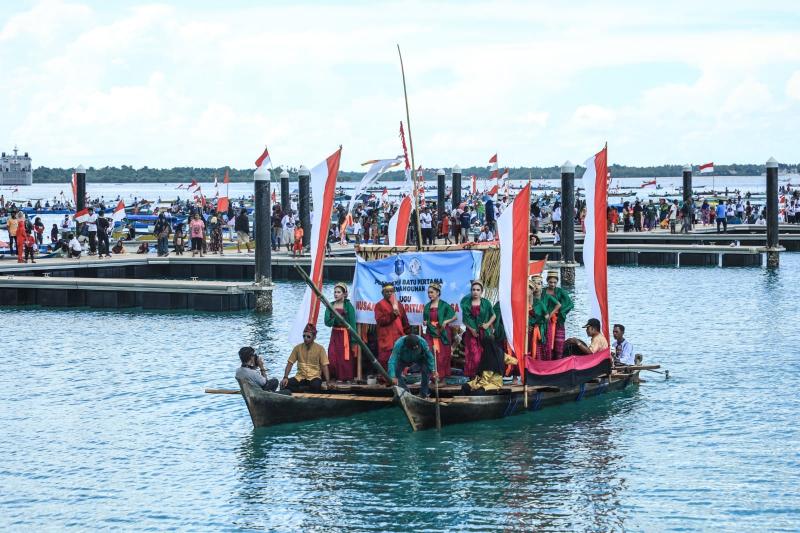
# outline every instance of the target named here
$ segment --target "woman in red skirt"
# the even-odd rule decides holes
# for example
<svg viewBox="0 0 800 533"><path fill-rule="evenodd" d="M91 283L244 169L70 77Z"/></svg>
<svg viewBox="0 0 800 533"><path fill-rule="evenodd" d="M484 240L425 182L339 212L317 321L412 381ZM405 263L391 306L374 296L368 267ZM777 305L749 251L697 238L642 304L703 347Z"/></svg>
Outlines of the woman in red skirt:
<svg viewBox="0 0 800 533"><path fill-rule="evenodd" d="M349 332L346 327L337 321L330 310L326 309L324 319L325 325L332 328L328 350L329 368L331 377L338 381L352 381L355 376L356 364ZM334 288L334 299L332 305L336 312L352 327L356 328L355 309L347 297L347 286L343 283L337 283Z"/></svg>
<svg viewBox="0 0 800 533"><path fill-rule="evenodd" d="M450 304L440 299L441 285L437 283L430 283L427 292L430 301L424 306L423 319L425 330L424 338L435 356L439 376L446 377L451 374L451 336L449 325L457 318Z"/></svg>

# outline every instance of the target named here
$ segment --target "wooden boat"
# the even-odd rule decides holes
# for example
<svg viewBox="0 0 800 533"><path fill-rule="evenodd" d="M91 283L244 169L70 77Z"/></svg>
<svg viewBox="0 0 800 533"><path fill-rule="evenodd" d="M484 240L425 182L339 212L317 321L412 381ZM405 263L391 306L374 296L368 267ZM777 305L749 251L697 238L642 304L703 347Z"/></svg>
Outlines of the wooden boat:
<svg viewBox="0 0 800 533"><path fill-rule="evenodd" d="M490 394L478 396L466 395L455 395L449 398L441 398L440 405L441 426L462 423L501 418L525 412L523 386L517 385L501 389L498 394ZM610 379L605 376L595 379L573 388L563 389L547 386L528 386L528 410L538 410L542 408L579 400L612 391L618 391L639 383L639 371L635 370L630 373L623 374L613 373ZM394 387L395 394L414 431L436 428L436 399L424 399L398 387Z"/></svg>
<svg viewBox="0 0 800 533"><path fill-rule="evenodd" d="M343 417L387 407L393 405L394 400L391 389L375 387L365 388L343 388L322 393L294 393L290 395L266 391L240 381L241 392L255 428L287 423L301 422L324 418Z"/></svg>

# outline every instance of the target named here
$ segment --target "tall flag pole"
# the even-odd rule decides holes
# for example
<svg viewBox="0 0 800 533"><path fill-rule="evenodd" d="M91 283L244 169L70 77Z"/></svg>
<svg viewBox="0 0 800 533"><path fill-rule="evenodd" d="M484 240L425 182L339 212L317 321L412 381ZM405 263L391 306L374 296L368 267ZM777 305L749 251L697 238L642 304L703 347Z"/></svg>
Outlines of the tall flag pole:
<svg viewBox="0 0 800 533"><path fill-rule="evenodd" d="M403 85L408 131L409 144L411 156L411 168L416 168L414 156L413 143L411 128L410 117L407 93L406 81L402 56L399 44L397 44L398 53L400 61ZM416 191L418 190L416 175L412 173L414 196L413 194L414 204L414 208L417 215L417 249L421 250L422 236L419 221L419 214L418 195Z"/></svg>
<svg viewBox="0 0 800 533"><path fill-rule="evenodd" d="M342 148L340 147L336 152L310 170L310 183L314 210L310 228L304 228L304 231L310 232L311 262L311 278L315 286L321 290L323 279L323 265L325 256L326 244L333 206ZM310 288L306 287L302 302L295 317L290 333L290 342L295 343L302 342L302 332L308 324L316 325L319 313L320 301Z"/></svg>

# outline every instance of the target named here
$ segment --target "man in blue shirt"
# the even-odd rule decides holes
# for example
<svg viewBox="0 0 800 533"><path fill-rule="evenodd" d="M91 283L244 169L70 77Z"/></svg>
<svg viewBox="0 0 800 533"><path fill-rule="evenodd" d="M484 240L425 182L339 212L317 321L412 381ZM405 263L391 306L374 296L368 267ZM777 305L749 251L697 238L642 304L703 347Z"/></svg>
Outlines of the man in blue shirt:
<svg viewBox="0 0 800 533"><path fill-rule="evenodd" d="M722 225L726 234L727 232L727 220L726 207L723 201L720 200L716 208L716 213L717 233L720 233L720 225Z"/></svg>
<svg viewBox="0 0 800 533"><path fill-rule="evenodd" d="M388 364L388 373L393 383L408 391L407 385L402 374L404 369L417 363L421 368L420 396L424 398L429 397L429 381L431 376L438 381L438 374L434 357L426 341L417 335L410 334L400 337L395 343Z"/></svg>

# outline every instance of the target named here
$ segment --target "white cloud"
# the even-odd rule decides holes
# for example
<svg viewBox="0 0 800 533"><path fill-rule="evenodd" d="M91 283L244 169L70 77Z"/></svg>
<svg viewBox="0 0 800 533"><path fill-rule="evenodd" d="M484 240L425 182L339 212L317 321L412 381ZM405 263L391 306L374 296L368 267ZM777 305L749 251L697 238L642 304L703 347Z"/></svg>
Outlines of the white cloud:
<svg viewBox="0 0 800 533"><path fill-rule="evenodd" d="M800 71L795 71L792 75L787 82L786 87L786 94L793 99L800 100Z"/></svg>

